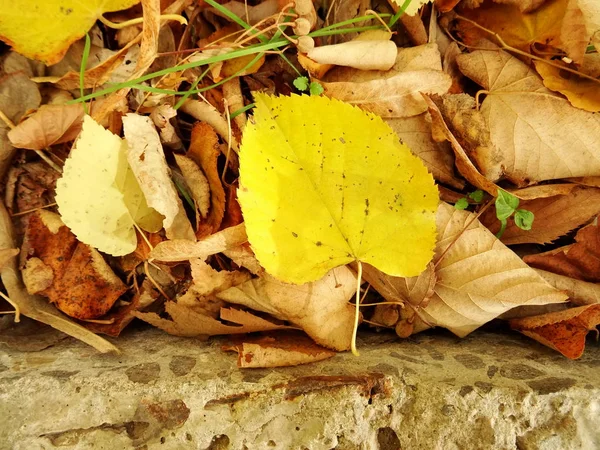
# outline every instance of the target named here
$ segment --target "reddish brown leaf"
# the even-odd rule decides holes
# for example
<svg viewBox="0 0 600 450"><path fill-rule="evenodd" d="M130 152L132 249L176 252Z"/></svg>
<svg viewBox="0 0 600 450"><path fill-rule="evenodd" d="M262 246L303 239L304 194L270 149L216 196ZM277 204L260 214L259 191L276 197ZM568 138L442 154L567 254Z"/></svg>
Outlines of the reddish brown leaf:
<svg viewBox="0 0 600 450"><path fill-rule="evenodd" d="M584 306L522 319L517 319L509 321L511 327L572 359L578 359L583 353L587 334L600 324L600 304Z"/></svg>
<svg viewBox="0 0 600 450"><path fill-rule="evenodd" d="M221 348L225 351L236 351L238 355L237 365L241 368L259 368L292 366L319 361L332 357L337 353L316 344L303 333L290 331L291 332L282 332L268 336L251 337L245 336L237 339L232 343Z"/></svg>
<svg viewBox="0 0 600 450"><path fill-rule="evenodd" d="M525 262L534 267L580 280L597 283L600 282L600 230L598 226L598 220L578 231L575 237L576 243L547 252L534 255L529 255L524 257Z"/></svg>
<svg viewBox="0 0 600 450"><path fill-rule="evenodd" d="M80 319L94 319L106 314L116 301L127 289L121 280L116 276L98 251L77 241L75 237L61 221L58 215L49 211L41 210L29 216L22 251L23 259L23 279L30 294L40 294L46 297L62 311L72 317Z"/></svg>

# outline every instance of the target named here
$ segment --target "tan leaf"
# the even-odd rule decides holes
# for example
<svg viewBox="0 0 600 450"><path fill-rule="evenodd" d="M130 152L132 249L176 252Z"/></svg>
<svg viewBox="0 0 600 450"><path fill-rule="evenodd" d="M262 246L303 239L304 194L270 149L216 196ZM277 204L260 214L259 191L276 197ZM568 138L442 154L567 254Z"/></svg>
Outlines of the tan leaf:
<svg viewBox="0 0 600 450"><path fill-rule="evenodd" d="M518 208L533 212L535 217L531 230L527 231L518 228L511 217L508 221L508 225L501 239L504 244L509 245L529 243L545 244L553 241L559 237L584 224L600 213L600 189L581 186L576 186L569 194L521 201ZM483 214L480 220L485 225L494 233L499 232L500 224L495 215L495 211L491 209Z"/></svg>
<svg viewBox="0 0 600 450"><path fill-rule="evenodd" d="M159 261L170 262L186 261L196 258L205 259L211 255L223 252L236 247L247 242L247 238L244 223L236 226L227 228L211 235L197 242L192 242L188 240L170 240L159 243L150 253L150 257Z"/></svg>
<svg viewBox="0 0 600 450"><path fill-rule="evenodd" d="M222 6L245 20L250 24L253 25L262 20L279 12L278 0L266 0L255 6L247 5L243 2L237 1L231 1L223 4ZM232 20L216 8L210 8L210 11L219 16L231 21Z"/></svg>
<svg viewBox="0 0 600 450"><path fill-rule="evenodd" d="M579 230L575 237L575 243L570 245L543 253L533 255L529 255L524 257L525 262L534 267L576 279L596 283L600 283L600 233L597 218L593 223Z"/></svg>
<svg viewBox="0 0 600 450"><path fill-rule="evenodd" d="M17 255L19 254L20 250L17 248L7 248L5 249L0 249L0 271Z"/></svg>
<svg viewBox="0 0 600 450"><path fill-rule="evenodd" d="M316 47L307 53L307 57L320 64L331 64L341 66L351 67L362 70L389 70L394 64L397 52L397 48L393 41L387 40L354 40L338 44Z"/></svg>
<svg viewBox="0 0 600 450"><path fill-rule="evenodd" d="M130 166L143 192L149 206L164 216L163 225L169 239L184 239L195 240L195 235L186 214L181 201L172 182L159 136L150 118L132 113L128 113L123 119L124 134L128 145L127 158Z"/></svg>
<svg viewBox="0 0 600 450"><path fill-rule="evenodd" d="M190 261L193 282L192 287L197 295L207 296L213 294L223 291L240 284L248 280L250 276L247 272L237 271L229 271L225 270L217 271L201 259L194 259Z"/></svg>
<svg viewBox="0 0 600 450"><path fill-rule="evenodd" d="M583 281L538 269L535 271L546 280L550 284L557 289L567 294L572 304L580 306L600 303L600 284Z"/></svg>
<svg viewBox="0 0 600 450"><path fill-rule="evenodd" d="M247 243L224 250L222 253L229 258L236 264L249 270L252 274L261 276L264 272L264 269L260 265L248 243Z"/></svg>
<svg viewBox="0 0 600 450"><path fill-rule="evenodd" d="M586 31L586 37L591 40L597 51L600 52L600 4L595 0L576 0L578 6L582 13L584 19ZM585 45L587 45L586 41Z"/></svg>
<svg viewBox="0 0 600 450"><path fill-rule="evenodd" d="M556 290L502 243L469 212L457 210L449 205L441 202L437 216L438 242L433 263L437 279L432 297L428 298L428 290L432 275L426 272L413 279L397 279L380 273L380 283L385 283L386 288L379 292L388 300L397 302L400 294L417 309L418 315L414 317L414 333L432 326L445 327L462 338L482 325L514 307L522 305L539 305L564 302L568 297Z"/></svg>
<svg viewBox="0 0 600 450"><path fill-rule="evenodd" d="M50 147L53 145L73 141L79 134L82 128L84 113L83 107L79 104L71 105L44 105L36 112L18 125L8 133L8 137L14 147L36 150L42 150Z"/></svg>
<svg viewBox="0 0 600 450"><path fill-rule="evenodd" d="M376 71L362 71L350 69L337 69L326 76L327 82L322 83L325 90L325 95L347 102L386 118L408 117L418 115L426 111L427 107L420 93L442 94L446 93L450 87L452 82L451 78L441 70L441 57L435 43L422 46L404 49L398 49L393 67L388 72Z"/></svg>
<svg viewBox="0 0 600 450"><path fill-rule="evenodd" d="M434 140L438 141L449 140L456 158L455 163L458 170L465 179L469 181L472 185L489 193L493 196L497 195L498 187L481 174L469 157L465 148L468 149L469 154L474 154L477 149L484 148L486 152L491 148L486 146L487 142L485 129L481 123L481 118L476 112L472 115L465 114L464 120L462 120L458 123L459 129L453 126L456 130L456 135L462 136L462 145L453 132L449 128L438 106L443 106L443 100L438 97L434 97L424 96L432 121L432 127ZM463 135L461 125L466 121L472 125L476 133L472 133ZM458 99L459 103L464 100L467 105L474 100L465 94ZM456 98L459 96L451 96L451 98ZM451 120L447 121L452 124Z"/></svg>
<svg viewBox="0 0 600 450"><path fill-rule="evenodd" d="M387 119L386 122L395 131L398 136L411 150L415 155L421 158L434 177L439 181L459 189L463 189L465 182L456 177L454 171L454 156L449 144L445 142L441 143L437 143L432 139L431 130L431 125L427 118L425 113L417 116L403 118Z"/></svg>
<svg viewBox="0 0 600 450"><path fill-rule="evenodd" d="M231 158L237 161L237 154L239 150L239 144L234 135L230 136L228 122L218 110L208 103L196 100L187 100L181 107L181 111L192 116L198 121L205 122L213 128L225 142L230 143L235 154L230 155Z"/></svg>
<svg viewBox="0 0 600 450"><path fill-rule="evenodd" d="M295 332L281 332L270 336L262 336L254 337L246 336L231 344L221 347L226 351L234 351L238 353L237 365L241 368L255 368L286 367L320 361L335 356L336 353L316 344L303 333Z"/></svg>
<svg viewBox="0 0 600 450"><path fill-rule="evenodd" d="M44 299L38 296L28 294L22 283L15 259L11 259L1 270L0 275L4 286L12 303L16 305L20 313L30 318L46 324L75 338L93 347L102 353L111 352L118 352L117 348L111 343L89 331L61 313ZM11 219L7 212L3 202L0 202L0 249L6 249L15 248L15 242Z"/></svg>
<svg viewBox="0 0 600 450"><path fill-rule="evenodd" d="M184 179L189 189L195 204L202 218L206 218L210 207L210 199L211 199L209 183L203 172L193 160L184 156L175 154L174 157L182 173Z"/></svg>
<svg viewBox="0 0 600 450"><path fill-rule="evenodd" d="M192 160L198 165L206 176L210 190L210 208L207 220L198 225L196 235L199 239L212 234L219 230L225 213L225 194L217 164L220 153L218 137L213 127L207 123L199 122L194 125L191 136L189 149L187 155Z"/></svg>
<svg viewBox="0 0 600 450"><path fill-rule="evenodd" d="M600 116L572 107L567 100L546 89L538 75L519 60L502 51L490 51L478 50L472 53L460 55L457 61L462 72L489 91L481 106L481 112L489 124L491 141L494 146L501 154L501 158L496 158L491 155L479 154L477 159L483 174L495 182L496 174L504 172L511 181L521 185L532 182L577 176L600 175L600 149L597 144L600 140ZM574 145L579 151L573 153Z"/></svg>
<svg viewBox="0 0 600 450"><path fill-rule="evenodd" d="M583 353L587 334L600 324L600 304L596 304L574 308L559 312L552 313L521 319L516 319L509 322L512 328L559 352L570 359L578 359Z"/></svg>
<svg viewBox="0 0 600 450"><path fill-rule="evenodd" d="M161 140L165 146L175 149L179 149L183 147L183 145L173 126L170 122L170 119L177 116L177 112L171 105L165 104L161 104L153 109L150 116L154 124L159 130Z"/></svg>
<svg viewBox="0 0 600 450"><path fill-rule="evenodd" d="M61 310L70 316L79 319L94 319L104 315L127 289L123 282L117 277L98 251L78 241L68 228L61 221L57 214L45 210L41 210L28 216L23 247L24 266L23 278L29 294L39 294L45 296Z"/></svg>
<svg viewBox="0 0 600 450"><path fill-rule="evenodd" d="M155 313L134 312L136 317L172 335L189 337L252 333L253 332L285 329L290 327L273 323L252 314L248 312L221 308L221 319L239 325L227 325L215 319L196 312L192 309L174 302L167 302L164 308L173 320L164 319Z"/></svg>
<svg viewBox="0 0 600 450"><path fill-rule="evenodd" d="M324 278L315 282L301 285L294 285L283 283L267 274L217 294L218 298L234 304L240 304L256 310L268 313L282 320L286 320L300 327L317 343L331 349L342 351L350 348L354 317L354 307L347 303L356 290L356 279L352 272L344 266L331 270Z"/></svg>

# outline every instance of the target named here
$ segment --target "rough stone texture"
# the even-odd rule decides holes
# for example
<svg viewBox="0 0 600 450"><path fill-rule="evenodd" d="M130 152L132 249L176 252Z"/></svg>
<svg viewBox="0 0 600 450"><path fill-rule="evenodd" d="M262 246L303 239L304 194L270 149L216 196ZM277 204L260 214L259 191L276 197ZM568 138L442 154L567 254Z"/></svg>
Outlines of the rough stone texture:
<svg viewBox="0 0 600 450"><path fill-rule="evenodd" d="M0 350L0 448L15 449L214 449L445 449L600 449L600 347L590 340L584 358L573 362L521 336L478 332L463 341L443 333L426 334L399 342L389 335L372 335L362 338L360 359L344 353L321 363L293 368L240 370L235 367L235 356L220 352L220 341L205 342L171 337L154 330L136 330L117 340L124 353L118 356L100 355L84 345L68 339L47 350L27 353Z"/></svg>

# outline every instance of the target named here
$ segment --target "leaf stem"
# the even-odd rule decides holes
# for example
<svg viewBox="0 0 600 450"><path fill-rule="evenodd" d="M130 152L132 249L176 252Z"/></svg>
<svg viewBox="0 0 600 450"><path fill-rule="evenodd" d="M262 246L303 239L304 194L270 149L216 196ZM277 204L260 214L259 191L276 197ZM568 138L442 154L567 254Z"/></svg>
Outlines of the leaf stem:
<svg viewBox="0 0 600 450"><path fill-rule="evenodd" d="M113 29L122 29L132 25L135 25L143 23L144 19L143 17L140 17L122 22L119 23L113 22L100 15L99 20L106 26ZM159 17L162 20L173 20L178 22L183 25L187 25L188 23L186 19L182 16L177 14L166 14Z"/></svg>
<svg viewBox="0 0 600 450"><path fill-rule="evenodd" d="M357 349L356 345L356 341L359 322L360 316L360 302L361 298L360 293L360 289L362 282L362 277L363 269L361 261L357 260L357 286L355 300L355 314L353 330L351 345L351 349L352 353L356 356L360 355Z"/></svg>

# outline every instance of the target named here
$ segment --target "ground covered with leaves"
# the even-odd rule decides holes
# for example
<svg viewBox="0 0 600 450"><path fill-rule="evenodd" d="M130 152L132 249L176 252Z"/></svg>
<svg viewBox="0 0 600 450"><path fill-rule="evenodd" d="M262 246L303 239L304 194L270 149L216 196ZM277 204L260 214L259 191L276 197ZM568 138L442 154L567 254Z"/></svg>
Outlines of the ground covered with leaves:
<svg viewBox="0 0 600 450"><path fill-rule="evenodd" d="M3 311L0 339L15 343L15 334L46 333L26 321L32 318L107 352L118 348L100 335L118 336L135 318L175 335L202 338L232 335L224 350L237 351L239 367L273 367L318 361L356 347L356 335L364 328L395 332L401 338L438 326L462 337L496 319L573 359L583 354L587 334L600 324L600 69L600 4L595 0L257 0L253 1L179 0L26 0L5 5L0 12L0 119L0 169L5 197L0 207L0 259Z"/></svg>

